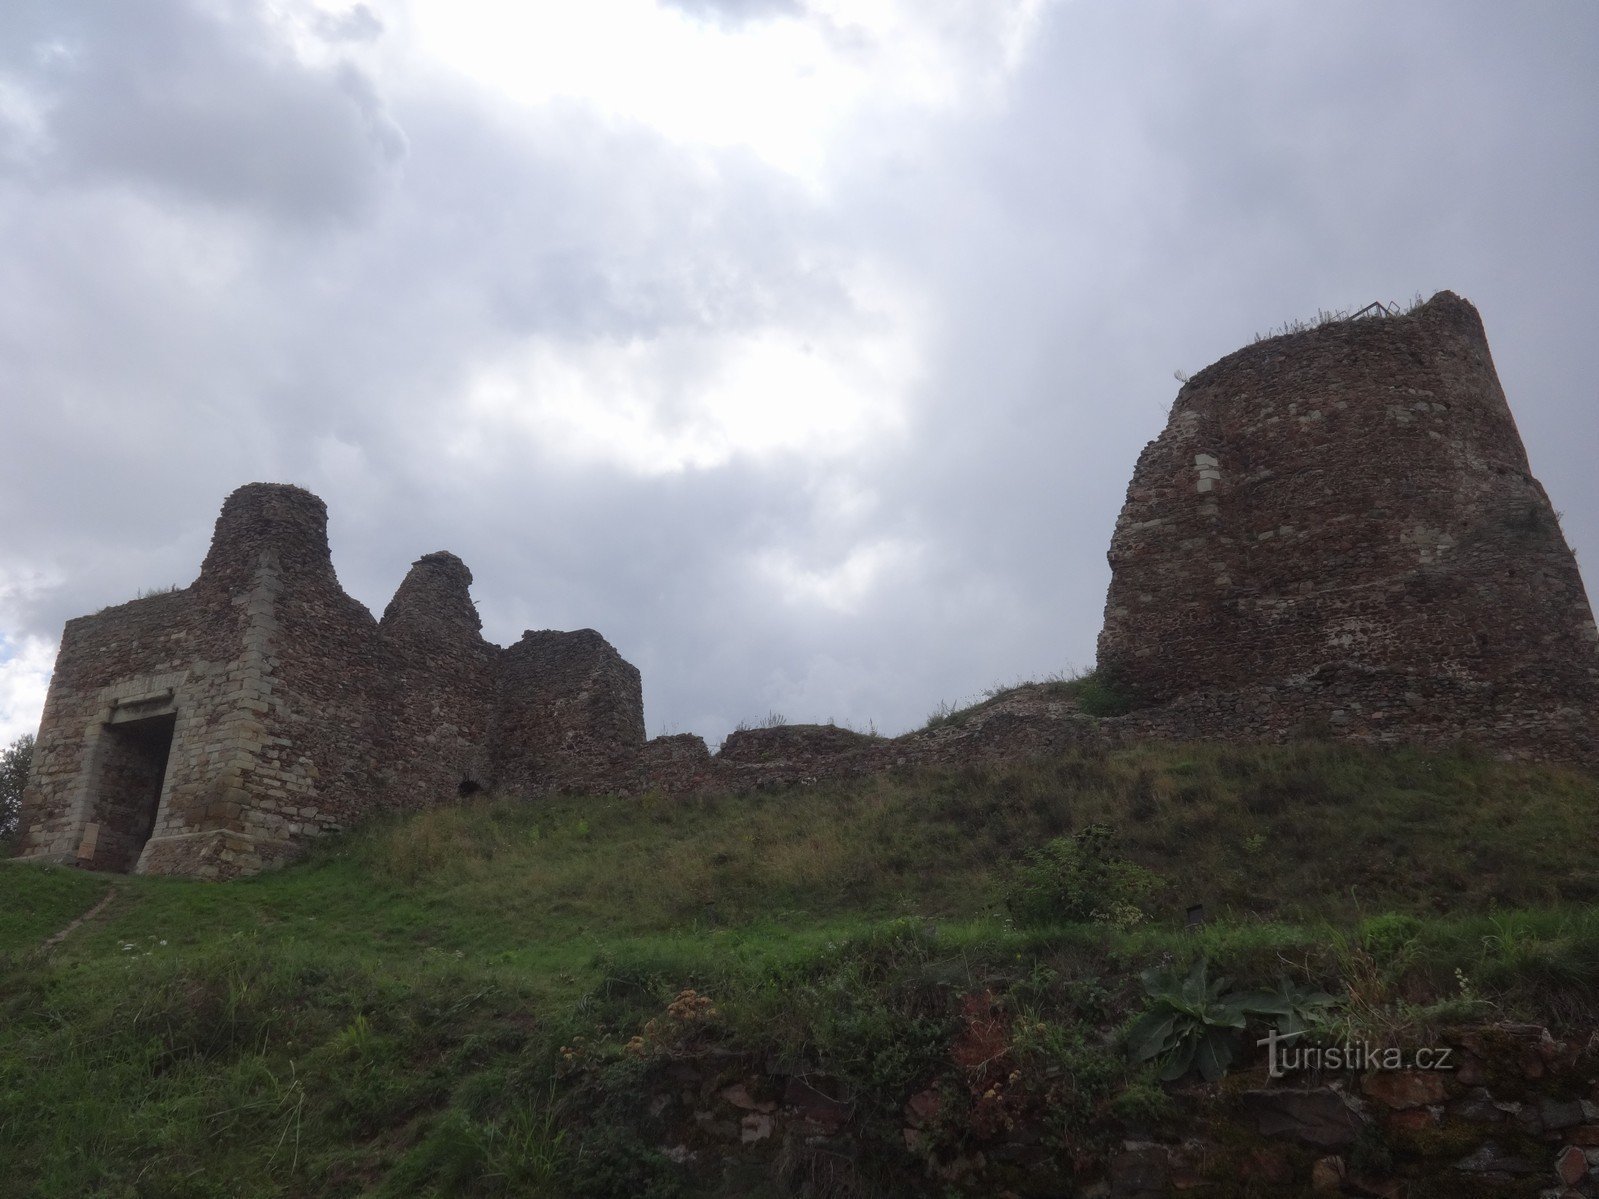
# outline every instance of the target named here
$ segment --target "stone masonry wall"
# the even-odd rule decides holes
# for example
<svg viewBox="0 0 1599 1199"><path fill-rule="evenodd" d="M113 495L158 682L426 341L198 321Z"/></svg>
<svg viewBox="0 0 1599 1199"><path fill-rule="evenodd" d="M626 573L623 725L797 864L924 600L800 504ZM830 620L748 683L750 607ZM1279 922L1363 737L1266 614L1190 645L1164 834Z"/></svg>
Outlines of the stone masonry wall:
<svg viewBox="0 0 1599 1199"><path fill-rule="evenodd" d="M638 756L645 742L640 673L595 631L525 631L522 640L502 652L495 742L495 775L500 787L525 796L559 790L586 792L626 789L638 768Z"/></svg>
<svg viewBox="0 0 1599 1199"><path fill-rule="evenodd" d="M509 785L528 795L561 788L629 787L641 774L643 729L639 674L594 632L531 634L508 652L483 641L465 564L443 551L417 560L379 622L339 586L328 549L326 506L308 491L282 484L251 484L227 497L198 580L181 591L147 597L67 623L21 813L20 856L105 869L220 877L249 873L292 856L314 835L341 828L372 809L427 807L495 786L496 740Z"/></svg>
<svg viewBox="0 0 1599 1199"><path fill-rule="evenodd" d="M398 807L417 807L474 793L491 786L490 742L500 650L481 637L481 621L468 591L473 577L459 557L438 551L417 559L384 613L379 625L384 699L375 731L385 768L387 802Z"/></svg>
<svg viewBox="0 0 1599 1199"><path fill-rule="evenodd" d="M1119 685L1155 707L1142 718L1149 733L1202 737L1320 723L1364 740L1479 741L1512 753L1595 760L1599 687L1599 636L1577 568L1546 495L1533 476L1494 369L1481 323L1472 305L1445 291L1405 317L1341 321L1247 346L1198 373L1180 392L1164 433L1141 454L1110 547L1111 578L1098 666Z"/></svg>
<svg viewBox="0 0 1599 1199"><path fill-rule="evenodd" d="M1246 1058L1218 1085L1193 1081L1168 1089L1165 1111L1154 1121L1108 1103L1077 1110L1048 1099L1058 1078L1038 1078L1006 1049L1015 1012L990 991L959 996L948 1052L950 1069L903 1096L896 1120L883 1121L877 1095L861 1093L816 1070L785 1074L775 1060L741 1056L692 1028L676 1045L643 1043L633 1132L674 1164L671 1177L689 1191L709 1191L729 1178L741 1178L751 1193L857 1195L1082 1196L1086 1199L1159 1199L1166 1196L1366 1196L1372 1199L1511 1199L1579 1199L1599 1195L1599 1031L1578 1028L1558 1037L1542 1026L1501 1023L1451 1027L1425 1049L1442 1068L1364 1070L1290 1070L1273 1079L1263 1051L1246 1046ZM573 1074L599 1069L573 1050Z"/></svg>

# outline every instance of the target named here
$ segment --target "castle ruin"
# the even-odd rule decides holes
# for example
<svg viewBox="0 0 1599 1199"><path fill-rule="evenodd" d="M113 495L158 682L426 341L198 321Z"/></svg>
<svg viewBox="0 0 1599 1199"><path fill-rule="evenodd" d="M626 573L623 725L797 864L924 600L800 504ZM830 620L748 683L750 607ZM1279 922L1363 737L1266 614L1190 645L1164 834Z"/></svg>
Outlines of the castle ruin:
<svg viewBox="0 0 1599 1199"><path fill-rule="evenodd" d="M1164 432L1140 456L1108 551L1112 574L1098 650L1099 670L1148 708L1123 720L1128 729L1148 736L1281 738L1312 730L1375 742L1472 743L1515 756L1599 762L1599 633L1575 562L1544 489L1533 477L1474 306L1445 290L1406 315L1342 320L1264 340L1228 355L1192 377L1179 392Z"/></svg>
<svg viewBox="0 0 1599 1199"><path fill-rule="evenodd" d="M483 640L465 565L451 553L428 553L414 564L379 621L341 589L330 561L324 502L296 486L257 483L227 497L198 579L188 588L144 597L67 623L50 686L18 832L21 856L114 871L220 877L251 872L292 855L305 840L375 810L423 807L458 799L503 780L522 794L582 788L597 777L615 781L614 762L634 757L644 744L640 675L596 632L531 632L504 650Z"/></svg>
<svg viewBox="0 0 1599 1199"><path fill-rule="evenodd" d="M1140 456L1110 548L1111 574L1098 672L1140 705L1122 717L1090 718L1059 687L1023 687L948 721L891 740L822 725L735 731L715 755L693 734L644 739L640 675L594 630L529 632L507 649L483 640L465 565L451 553L425 554L412 567L379 621L341 589L331 566L323 501L293 485L252 483L227 498L197 581L67 622L20 813L19 856L104 870L224 878L289 859L311 838L375 811L425 808L491 789L507 794L733 791L858 776L901 767L1011 759L1139 738L1281 740L1313 732L1378 743L1477 744L1501 755L1599 764L1599 632L1556 515L1531 473L1474 307L1446 291L1406 316L1338 321L1246 346L1195 375L1180 391L1165 430Z"/></svg>

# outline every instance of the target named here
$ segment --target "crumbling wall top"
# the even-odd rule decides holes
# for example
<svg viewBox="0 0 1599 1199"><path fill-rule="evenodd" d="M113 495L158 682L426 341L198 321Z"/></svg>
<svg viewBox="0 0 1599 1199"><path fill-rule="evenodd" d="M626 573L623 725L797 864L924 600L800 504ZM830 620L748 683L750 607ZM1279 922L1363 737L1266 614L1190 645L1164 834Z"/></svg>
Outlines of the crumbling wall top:
<svg viewBox="0 0 1599 1199"><path fill-rule="evenodd" d="M446 551L436 551L416 560L385 610L380 625L387 633L452 640L463 635L475 640L480 636L481 620L470 596L471 572L457 556Z"/></svg>
<svg viewBox="0 0 1599 1199"><path fill-rule="evenodd" d="M263 563L269 561L284 579L337 586L327 538L327 508L322 500L307 490L290 484L253 483L240 487L227 497L216 523L210 548L202 566L198 585L203 589L236 593L249 587Z"/></svg>

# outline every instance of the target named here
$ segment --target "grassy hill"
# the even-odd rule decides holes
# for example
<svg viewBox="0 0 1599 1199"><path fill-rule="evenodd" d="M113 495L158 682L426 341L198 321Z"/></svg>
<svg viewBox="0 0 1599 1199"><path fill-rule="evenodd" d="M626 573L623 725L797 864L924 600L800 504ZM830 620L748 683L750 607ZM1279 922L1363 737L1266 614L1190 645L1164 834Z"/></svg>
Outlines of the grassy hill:
<svg viewBox="0 0 1599 1199"><path fill-rule="evenodd" d="M893 1193L936 1146L900 1134L907 1097L961 1081L975 995L1005 1014L982 1023L1030 1092L1072 1144L1090 1148L1119 1124L1161 1121L1164 1093L1122 1051L1126 1027L1148 1003L1138 972L1202 959L1246 985L1320 987L1337 996L1343 1030L1404 1038L1460 1017L1520 1017L1562 1027L1591 1026L1599 1012L1599 870L1593 836L1599 781L1577 772L1445 755L1307 744L1280 748L1145 746L985 768L913 772L827 787L732 796L495 800L368 825L282 872L222 885L10 865L0 871L0 1193L22 1195L803 1194ZM817 1080L843 1102L862 1153L828 1181L813 1161L739 1170L674 1162L657 1129L691 1072L755 1070ZM44 942L110 894L102 909L63 939Z"/></svg>

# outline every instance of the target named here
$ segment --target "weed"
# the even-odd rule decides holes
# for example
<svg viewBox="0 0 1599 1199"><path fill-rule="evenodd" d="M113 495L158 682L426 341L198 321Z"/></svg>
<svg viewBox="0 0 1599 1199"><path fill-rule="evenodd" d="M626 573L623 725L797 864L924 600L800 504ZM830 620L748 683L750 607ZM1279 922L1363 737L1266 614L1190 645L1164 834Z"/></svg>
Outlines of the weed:
<svg viewBox="0 0 1599 1199"><path fill-rule="evenodd" d="M1024 865L1018 870L1005 895L1005 907L1020 924L1040 925L1065 921L1097 921L1125 926L1139 922L1137 904L1159 884L1154 874L1120 856L1115 833L1107 826L1095 823L1072 836L1054 838L1028 854Z"/></svg>
<svg viewBox="0 0 1599 1199"><path fill-rule="evenodd" d="M1159 1077L1164 1081L1175 1081L1196 1067L1205 1081L1216 1081L1224 1074L1235 1056L1239 1032L1245 1027L1247 1010L1240 996L1226 994L1228 978L1207 979L1207 962L1201 957L1184 976L1168 968L1145 971L1141 980L1154 1005L1130 1029L1126 1040L1129 1059L1136 1063L1159 1061Z"/></svg>

